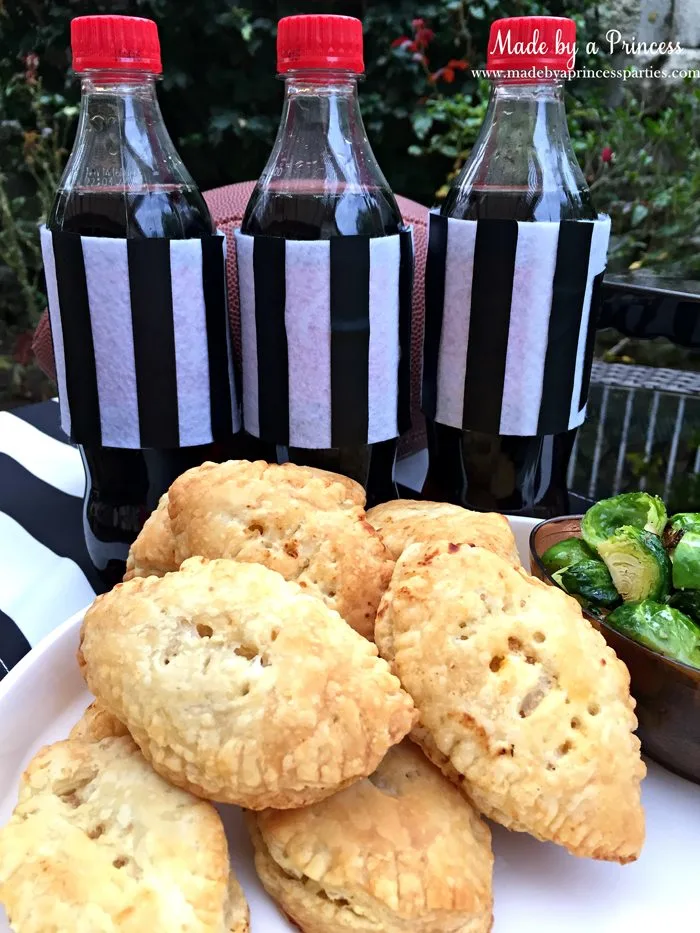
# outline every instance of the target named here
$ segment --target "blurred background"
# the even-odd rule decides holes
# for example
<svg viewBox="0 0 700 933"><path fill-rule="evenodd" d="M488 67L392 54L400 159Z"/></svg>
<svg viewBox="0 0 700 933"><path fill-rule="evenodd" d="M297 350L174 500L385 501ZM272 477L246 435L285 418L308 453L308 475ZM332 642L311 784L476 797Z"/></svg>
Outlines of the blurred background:
<svg viewBox="0 0 700 933"><path fill-rule="evenodd" d="M258 0L254 2L158 0L0 0L0 408L49 397L55 392L32 358L31 335L45 304L37 228L51 200L72 142L80 87L70 72L69 23L73 16L90 13L117 13L147 16L158 21L165 69L159 94L167 126L185 162L202 190L259 176L270 150L280 115L282 86L275 78L276 20L291 13L330 12L359 16L365 23L367 77L361 88L361 103L370 140L393 190L428 205L436 204L468 155L484 115L489 87L473 78L470 69L483 67L490 21L503 16L535 14L567 15L577 19L580 47L597 40L601 54L579 54L578 67L632 66L700 70L700 3L696 0L611 0L603 5L577 0L543 3L532 0L383 0ZM585 79L569 82L567 108L573 143L599 210L610 212L614 224L608 271L659 274L685 280L700 280L700 78L622 81ZM655 433L647 445L648 403L643 400L644 374L629 386L618 378L619 402L605 403L622 424L631 390L642 408L630 418L631 429L641 432L637 443L626 440L623 456L616 436L609 452L597 452L607 436L592 429L589 456L580 448L577 485L588 483L595 457L608 466L610 488L622 455L619 482L666 486L669 447L675 429L679 396L672 397L667 430L662 430L663 405L657 404ZM599 334L597 360L607 364L699 371L700 354L662 339L637 341L608 330ZM700 402L691 390L683 404L681 445L674 455L673 484L676 472L690 476L696 488L700 427ZM608 54L604 37L609 28L645 42L678 40L684 49L669 56ZM592 398L597 418L603 401L603 390Z"/></svg>

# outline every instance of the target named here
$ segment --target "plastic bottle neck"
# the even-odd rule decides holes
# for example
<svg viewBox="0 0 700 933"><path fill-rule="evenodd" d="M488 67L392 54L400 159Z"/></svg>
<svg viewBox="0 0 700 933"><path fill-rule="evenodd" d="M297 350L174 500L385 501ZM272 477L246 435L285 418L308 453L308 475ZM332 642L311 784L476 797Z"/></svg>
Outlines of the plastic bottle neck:
<svg viewBox="0 0 700 933"><path fill-rule="evenodd" d="M493 82L485 124L494 128L505 121L508 132L514 137L519 136L518 140L540 148L546 137L551 146L562 149L571 148L564 101L563 83L559 81L521 84L498 80Z"/></svg>
<svg viewBox="0 0 700 933"><path fill-rule="evenodd" d="M310 71L286 74L284 108L274 147L249 204L243 223L244 231L307 238L325 238L330 235L364 233L374 236L397 232L401 222L400 212L368 141L359 106L356 75L348 72Z"/></svg>
<svg viewBox="0 0 700 933"><path fill-rule="evenodd" d="M75 141L60 187L113 188L117 190L170 186L192 186L193 182L183 165L167 132L160 109L155 89L156 75L138 72L93 71L81 75L81 100L79 121Z"/></svg>
<svg viewBox="0 0 700 933"><path fill-rule="evenodd" d="M587 185L574 153L567 125L562 81L520 84L498 79L493 85L484 123L468 160L456 181L443 208L443 213L471 218L509 216L519 220L553 220L595 217Z"/></svg>
<svg viewBox="0 0 700 933"><path fill-rule="evenodd" d="M306 180L312 191L322 179L326 190L340 191L348 186L374 186L386 184L369 145L360 110L356 75L345 72L299 72L286 76L284 108L276 141L268 165L273 171L274 179L294 181L297 188L302 189Z"/></svg>

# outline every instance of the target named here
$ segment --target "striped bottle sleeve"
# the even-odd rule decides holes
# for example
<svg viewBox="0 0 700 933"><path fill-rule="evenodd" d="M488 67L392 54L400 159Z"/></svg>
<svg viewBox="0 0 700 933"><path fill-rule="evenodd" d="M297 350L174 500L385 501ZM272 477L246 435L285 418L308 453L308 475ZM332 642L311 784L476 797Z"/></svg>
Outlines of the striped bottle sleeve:
<svg viewBox="0 0 700 933"><path fill-rule="evenodd" d="M240 429L228 328L223 235L186 240L158 238L141 240L88 237L41 228L41 237L63 430L77 443L122 448L174 448L206 444L226 437Z"/></svg>
<svg viewBox="0 0 700 933"><path fill-rule="evenodd" d="M532 436L560 433L579 426L585 418L595 327L590 315L597 310L597 298L605 267L611 220L603 215L597 221L528 222L488 219L476 221L454 219L431 213L426 278L426 319L424 345L423 410L433 420L453 427L503 435Z"/></svg>
<svg viewBox="0 0 700 933"><path fill-rule="evenodd" d="M236 232L241 317L243 402L244 426L250 434L276 444L303 448L324 449L375 443L397 437L410 428L410 348L413 259L412 232L408 229L388 237L344 236L321 241L300 241Z"/></svg>

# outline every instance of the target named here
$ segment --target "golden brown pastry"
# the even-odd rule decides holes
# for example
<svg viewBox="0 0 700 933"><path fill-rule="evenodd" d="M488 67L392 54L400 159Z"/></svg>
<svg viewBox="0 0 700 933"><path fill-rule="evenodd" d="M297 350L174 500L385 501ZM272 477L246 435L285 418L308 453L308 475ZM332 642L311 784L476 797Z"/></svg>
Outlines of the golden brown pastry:
<svg viewBox="0 0 700 933"><path fill-rule="evenodd" d="M124 580L152 575L161 576L170 571L177 570L179 566L175 556L175 545L168 512L168 497L167 493L160 497L158 506L145 523L137 538L130 548L127 560Z"/></svg>
<svg viewBox="0 0 700 933"><path fill-rule="evenodd" d="M101 706L97 700L88 706L83 715L70 732L69 738L84 741L99 741L108 737L120 737L129 735L127 728L114 716Z"/></svg>
<svg viewBox="0 0 700 933"><path fill-rule="evenodd" d="M244 461L230 461L222 464L206 463L181 475L169 489L167 507L169 520L161 509L152 517L131 549L126 579L176 569L185 558L198 555L211 559L224 557L264 564L322 599L360 633L371 638L378 602L391 577L393 563L379 536L365 519L363 487L344 476L288 463L281 465Z"/></svg>
<svg viewBox="0 0 700 933"><path fill-rule="evenodd" d="M218 813L211 805L166 783L150 768L131 739L123 736L89 741L72 739L44 748L30 764L21 781L18 804L7 826L0 830L0 899L5 905L11 925L19 933L138 933L162 931L189 933L248 933L248 904L230 868L226 838Z"/></svg>
<svg viewBox="0 0 700 933"><path fill-rule="evenodd" d="M181 543L181 556L176 558L174 535L170 521L168 493L161 496L157 509L149 517L129 552L124 580L151 575L161 576L179 568L180 563L187 557L196 555L187 552L185 544ZM365 492L360 485L347 477L312 468L302 468L286 463L281 470L274 466L271 476L272 482L278 481L284 486L294 482L313 480L320 480L325 490L319 494L317 482L310 490L311 495L323 500L322 508L350 508L354 506L365 507ZM214 468L214 476L219 473L221 465L209 462L189 471L187 475L208 474ZM250 469L268 466L262 461L252 464L247 461L231 461L236 464L241 476L247 473L253 475ZM228 555L218 554L209 557L222 557Z"/></svg>
<svg viewBox="0 0 700 933"><path fill-rule="evenodd" d="M500 555L516 568L521 565L514 537L507 519L499 513L483 513L472 511L447 503L401 499L379 505L367 511L367 520L379 533L394 560L398 559L407 545L414 543L428 543L440 540L447 540L461 544L483 547Z"/></svg>
<svg viewBox="0 0 700 933"><path fill-rule="evenodd" d="M357 634L319 600L261 565L191 558L177 573L131 580L97 599L84 618L79 659L89 688L108 711L124 723L152 766L168 780L203 797L253 808L300 806L318 800L371 773L390 746L404 738L416 718L413 704L372 644Z"/></svg>
<svg viewBox="0 0 700 933"><path fill-rule="evenodd" d="M376 627L377 644L419 709L420 725L412 736L451 779L458 781L480 811L509 828L562 844L574 854L628 863L639 855L644 836L644 819L640 801L640 781L645 773L638 739L632 734L637 724L629 691L629 673L600 635L582 616L578 603L558 589L544 584L484 549L442 542L409 546L398 561L390 587L381 604Z"/></svg>
<svg viewBox="0 0 700 933"><path fill-rule="evenodd" d="M459 792L431 765L417 748L406 742L392 748L371 777L316 805L292 811L267 810L246 816L255 851L256 868L265 888L304 933L488 933L492 918L492 856L489 829Z"/></svg>

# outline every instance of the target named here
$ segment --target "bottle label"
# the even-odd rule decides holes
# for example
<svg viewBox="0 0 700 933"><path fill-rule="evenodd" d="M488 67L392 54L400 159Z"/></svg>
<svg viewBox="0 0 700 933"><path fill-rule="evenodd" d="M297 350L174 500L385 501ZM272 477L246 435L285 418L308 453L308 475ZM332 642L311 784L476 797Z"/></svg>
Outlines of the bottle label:
<svg viewBox="0 0 700 933"><path fill-rule="evenodd" d="M210 443L225 438L240 429L228 325L225 276L225 239L222 234L187 240L105 238L50 231L43 225L41 239L63 430L78 444L122 448L176 448Z"/></svg>
<svg viewBox="0 0 700 933"><path fill-rule="evenodd" d="M410 429L410 356L413 261L412 230L407 229L388 237L340 236L327 240L301 241L236 232L240 297L243 374L243 421L247 432L271 443L293 447L323 449L370 444L394 438Z"/></svg>
<svg viewBox="0 0 700 933"><path fill-rule="evenodd" d="M445 425L497 435L534 436L561 433L578 426L585 420L599 293L605 269L611 219L603 214L595 221L529 222L495 219L473 221L448 218L433 212L430 218L429 243L426 276L426 315L422 407L427 416Z"/></svg>

